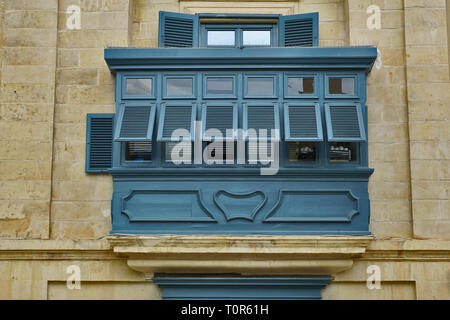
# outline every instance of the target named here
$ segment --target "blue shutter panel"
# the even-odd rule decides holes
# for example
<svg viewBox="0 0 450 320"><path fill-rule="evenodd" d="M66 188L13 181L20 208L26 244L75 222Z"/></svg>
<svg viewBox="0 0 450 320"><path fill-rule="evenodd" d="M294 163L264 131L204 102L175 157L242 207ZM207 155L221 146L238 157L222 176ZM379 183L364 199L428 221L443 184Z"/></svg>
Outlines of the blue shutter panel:
<svg viewBox="0 0 450 320"><path fill-rule="evenodd" d="M318 13L316 12L314 13L302 14L286 16L281 16L279 19L279 33L280 45L287 47L292 46L309 47L314 46L318 46Z"/></svg>
<svg viewBox="0 0 450 320"><path fill-rule="evenodd" d="M285 103L284 113L285 123L285 141L323 141L322 124L319 104L295 104Z"/></svg>
<svg viewBox="0 0 450 320"><path fill-rule="evenodd" d="M330 104L325 105L328 139L330 141L346 142L359 141L365 141L366 139L361 108L360 104Z"/></svg>
<svg viewBox="0 0 450 320"><path fill-rule="evenodd" d="M152 140L153 129L156 110L155 104L138 105L140 104L122 104L115 133L115 141L139 141L143 140L148 141Z"/></svg>
<svg viewBox="0 0 450 320"><path fill-rule="evenodd" d="M203 105L202 114L202 122L203 134L202 136L204 141L209 141L213 138L210 135L206 136L205 134L208 129L215 129L219 130L222 134L222 140L227 140L227 130L233 130L233 140L236 138L234 133L237 129L237 114L238 110L236 104L207 104Z"/></svg>
<svg viewBox="0 0 450 320"><path fill-rule="evenodd" d="M194 123L196 119L196 105L184 105L181 104L177 105L163 105L161 109L160 122L159 120L158 136L157 141L172 141L171 137L173 132L178 129L184 129L190 132L191 138L193 141L194 137Z"/></svg>
<svg viewBox="0 0 450 320"><path fill-rule="evenodd" d="M113 136L114 114L87 114L86 155L85 171L88 173L94 173L105 172L112 167L112 148Z"/></svg>
<svg viewBox="0 0 450 320"><path fill-rule="evenodd" d="M269 139L271 135L270 130L278 130L278 133L276 139L279 140L279 130L280 126L279 122L278 105L250 105L244 104L244 121L243 129L246 134L248 129L254 129L259 136L259 129L267 129L267 136ZM248 137L247 133L245 137Z"/></svg>
<svg viewBox="0 0 450 320"><path fill-rule="evenodd" d="M199 19L198 15L193 15L161 11L159 12L159 47L198 47L198 41Z"/></svg>

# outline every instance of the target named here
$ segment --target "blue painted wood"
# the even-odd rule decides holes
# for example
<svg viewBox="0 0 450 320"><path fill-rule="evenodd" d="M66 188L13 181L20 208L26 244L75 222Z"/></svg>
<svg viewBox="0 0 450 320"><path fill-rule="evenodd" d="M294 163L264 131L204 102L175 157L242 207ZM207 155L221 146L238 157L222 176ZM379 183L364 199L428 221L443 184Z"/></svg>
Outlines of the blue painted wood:
<svg viewBox="0 0 450 320"><path fill-rule="evenodd" d="M200 70L204 69L227 70L237 68L263 70L284 68L285 69L296 69L311 68L331 70L360 69L368 71L370 70L377 56L377 49L373 47L344 47L324 48L320 47L278 48L214 48L213 54L210 48L193 48L188 50L184 49L168 48L163 50L155 48L105 48L105 59L111 70L178 70Z"/></svg>
<svg viewBox="0 0 450 320"><path fill-rule="evenodd" d="M113 142L113 166L109 171L114 177L114 190L112 204L112 233L141 234L264 234L281 235L296 234L325 235L354 235L369 234L369 207L368 180L373 170L368 167L367 141L357 142L357 161L350 163L333 163L328 161L328 137L325 126L319 125L324 142L317 141L318 160L312 164L292 163L288 162L288 144L282 140L280 144L280 168L275 176L260 176L260 165L240 164L217 166L209 166L203 163L178 166L166 162L164 157L165 143L154 142L151 161L145 164L123 162L123 142ZM247 122L245 108L264 104L273 108L275 117L282 120L288 106L303 103L319 106L320 112L316 120L326 124L325 103L361 104L362 129L367 137L366 77L376 57L376 48L272 48L216 49L199 48L181 49L105 49L105 58L117 78L116 91L117 113L121 111L121 105L132 98L124 95L123 81L128 77L148 75L153 78L154 97L143 99L155 103L158 132L164 127L165 107L178 105L192 107L190 123L191 138L202 133L194 130L194 120L202 121L204 105L223 104L235 104L237 112L237 128L243 128ZM315 80L315 93L307 98L286 95L286 78L292 75L312 75ZM268 75L274 78L274 95L270 97L247 96L244 78L249 75L254 76ZM220 97L204 95L206 76L232 76L234 80L234 96ZM327 76L355 76L355 95L343 97L327 94ZM165 78L189 76L193 79L193 96L166 97ZM278 128L286 133L286 121L278 121ZM158 140L165 142L161 133Z"/></svg>
<svg viewBox="0 0 450 320"><path fill-rule="evenodd" d="M325 103L325 112L327 127L328 141L350 142L359 141L365 141L366 137L363 118L360 103Z"/></svg>
<svg viewBox="0 0 450 320"><path fill-rule="evenodd" d="M259 102L254 102L252 101L243 103L243 124L242 126L245 140L260 140L260 130L266 128L267 140L272 141L271 130L275 130L275 137L274 141L280 141L280 128L279 111L279 107L277 103ZM250 128L256 131L257 137L252 136L248 132Z"/></svg>
<svg viewBox="0 0 450 320"><path fill-rule="evenodd" d="M159 24L158 43L159 47L198 47L199 38L198 34L199 26L199 19L198 15L194 15L179 13L160 11L159 14Z"/></svg>
<svg viewBox="0 0 450 320"><path fill-rule="evenodd" d="M280 46L298 46L296 47L318 46L319 32L318 22L319 18L319 14L317 12L313 13L301 14L285 16L280 16L279 21L279 32Z"/></svg>
<svg viewBox="0 0 450 320"><path fill-rule="evenodd" d="M108 172L112 165L112 145L114 121L114 114L87 114L86 139L86 150L85 171L88 173L103 173Z"/></svg>
<svg viewBox="0 0 450 320"><path fill-rule="evenodd" d="M160 114L158 130L157 141L162 142L181 141L181 137L172 138L172 134L175 130L179 129L183 129L188 130L190 134L191 140L194 140L195 134L195 123L196 118L197 108L195 103L171 102L167 103L164 103L161 108L161 114ZM170 110L170 113L167 111Z"/></svg>
<svg viewBox="0 0 450 320"><path fill-rule="evenodd" d="M122 104L119 112L115 130L114 141L152 141L153 131L156 113L156 105L153 103L137 101L139 102L127 102Z"/></svg>
<svg viewBox="0 0 450 320"><path fill-rule="evenodd" d="M238 119L238 108L237 103L227 102L218 102L204 103L202 107L202 129L201 136L203 141L220 141L235 140L237 139ZM219 130L222 136L212 136L208 130L215 130L213 129ZM227 136L227 130L231 130L233 131L231 136Z"/></svg>
<svg viewBox="0 0 450 320"><path fill-rule="evenodd" d="M151 279L162 289L162 298L165 300L321 300L321 291L334 279L330 276L278 277L258 277L216 276L212 275L206 276L179 276L158 274Z"/></svg>
<svg viewBox="0 0 450 320"><path fill-rule="evenodd" d="M317 103L297 103L294 102L290 103L284 103L284 110L285 141L323 141L323 131L321 118L320 105Z"/></svg>

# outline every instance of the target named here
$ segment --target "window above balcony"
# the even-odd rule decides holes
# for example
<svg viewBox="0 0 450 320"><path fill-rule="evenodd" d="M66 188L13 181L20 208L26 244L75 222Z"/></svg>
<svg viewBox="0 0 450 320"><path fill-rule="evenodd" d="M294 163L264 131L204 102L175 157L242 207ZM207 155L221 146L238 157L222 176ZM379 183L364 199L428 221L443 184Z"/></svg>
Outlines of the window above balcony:
<svg viewBox="0 0 450 320"><path fill-rule="evenodd" d="M193 15L169 12L160 12L159 37L159 47L197 47L220 48L267 47L309 47L318 45L318 13L299 14L286 16L261 14L257 15L235 14L197 14Z"/></svg>

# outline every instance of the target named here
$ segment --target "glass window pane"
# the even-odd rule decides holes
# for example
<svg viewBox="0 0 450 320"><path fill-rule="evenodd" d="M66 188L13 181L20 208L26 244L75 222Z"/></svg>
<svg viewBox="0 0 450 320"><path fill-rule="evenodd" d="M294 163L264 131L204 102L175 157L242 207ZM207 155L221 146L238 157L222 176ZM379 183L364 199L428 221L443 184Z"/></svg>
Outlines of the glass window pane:
<svg viewBox="0 0 450 320"><path fill-rule="evenodd" d="M330 160L332 162L346 162L355 161L356 159L356 143L346 142L334 142L329 144L329 148Z"/></svg>
<svg viewBox="0 0 450 320"><path fill-rule="evenodd" d="M271 42L271 31L269 30L244 30L243 33L243 44L244 46L248 45L265 46L270 46Z"/></svg>
<svg viewBox="0 0 450 320"><path fill-rule="evenodd" d="M151 161L152 159L152 143L153 142L150 141L146 142L126 142L125 159L127 161L137 161L135 162L144 161Z"/></svg>
<svg viewBox="0 0 450 320"><path fill-rule="evenodd" d="M354 86L355 88L354 78L329 78L329 93L332 94L354 94Z"/></svg>
<svg viewBox="0 0 450 320"><path fill-rule="evenodd" d="M167 162L184 163L184 164L191 163L192 157L192 144L188 142L167 142L165 145L165 161Z"/></svg>
<svg viewBox="0 0 450 320"><path fill-rule="evenodd" d="M304 161L315 161L316 159L316 144L312 142L289 142L289 161L295 162Z"/></svg>
<svg viewBox="0 0 450 320"><path fill-rule="evenodd" d="M192 78L168 78L166 82L167 88L167 95L170 96L189 96L193 95L193 82Z"/></svg>
<svg viewBox="0 0 450 320"><path fill-rule="evenodd" d="M152 80L151 78L141 79L133 78L129 78L127 79L126 80L126 95L151 95L152 93Z"/></svg>
<svg viewBox="0 0 450 320"><path fill-rule="evenodd" d="M248 95L273 95L274 93L273 89L274 85L274 78L252 77L248 79L247 87Z"/></svg>
<svg viewBox="0 0 450 320"><path fill-rule="evenodd" d="M233 93L233 78L231 77L219 77L215 78L211 77L207 77L207 94L214 95L232 95Z"/></svg>
<svg viewBox="0 0 450 320"><path fill-rule="evenodd" d="M314 78L305 78L293 77L289 77L288 80L288 95L293 95L310 94L314 94Z"/></svg>
<svg viewBox="0 0 450 320"><path fill-rule="evenodd" d="M208 47L209 46L234 46L235 44L235 32L234 30L230 30L228 31L208 31L207 40Z"/></svg>

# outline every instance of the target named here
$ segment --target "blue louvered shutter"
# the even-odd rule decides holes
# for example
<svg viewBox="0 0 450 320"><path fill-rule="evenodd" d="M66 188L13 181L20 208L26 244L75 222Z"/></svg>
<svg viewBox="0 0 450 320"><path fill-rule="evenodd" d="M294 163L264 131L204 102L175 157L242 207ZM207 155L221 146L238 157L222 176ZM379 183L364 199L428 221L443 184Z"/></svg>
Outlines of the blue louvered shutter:
<svg viewBox="0 0 450 320"><path fill-rule="evenodd" d="M192 15L179 13L160 11L159 14L159 47L198 47L198 41L199 19L198 15Z"/></svg>
<svg viewBox="0 0 450 320"><path fill-rule="evenodd" d="M325 105L325 112L327 124L328 141L346 142L359 141L365 141L366 139L364 124L361 107L360 104L354 104L350 103L346 104L336 104L330 103Z"/></svg>
<svg viewBox="0 0 450 320"><path fill-rule="evenodd" d="M276 140L279 140L279 128L280 130L278 107L276 104L266 105L259 105L261 104L252 105L244 104L243 129L245 133L246 139L252 139L252 137L246 133L250 129L254 129L258 135L258 139L260 138L259 135L260 129L267 129L267 138L270 139L271 137L271 130L277 130Z"/></svg>
<svg viewBox="0 0 450 320"><path fill-rule="evenodd" d="M98 173L105 172L112 167L112 146L113 138L114 114L87 114L86 150L86 156L85 171L88 173Z"/></svg>
<svg viewBox="0 0 450 320"><path fill-rule="evenodd" d="M293 46L305 47L318 46L319 31L318 30L318 20L319 16L317 12L313 13L301 14L296 15L284 16L279 17L279 32L280 46L288 47Z"/></svg>
<svg viewBox="0 0 450 320"><path fill-rule="evenodd" d="M172 139L172 135L175 130L180 129L184 129L190 132L191 140L194 140L194 123L196 119L196 105L186 104L168 105L164 104L161 108L161 112L159 121L158 134L157 141L176 141Z"/></svg>
<svg viewBox="0 0 450 320"><path fill-rule="evenodd" d="M236 104L228 103L229 104L223 103L225 104L207 104L203 105L202 112L202 131L203 129L202 138L204 141L219 140L235 140L236 138L237 122L238 112ZM216 129L220 131L223 137L213 137L210 135L208 135L208 129ZM231 137L227 137L227 130L233 130L233 134Z"/></svg>
<svg viewBox="0 0 450 320"><path fill-rule="evenodd" d="M154 123L155 119L156 107L154 104L138 104L129 103L125 104L122 104L120 110L115 132L115 141L151 141L152 139Z"/></svg>
<svg viewBox="0 0 450 320"><path fill-rule="evenodd" d="M285 134L285 141L323 141L322 124L319 104L315 103L307 104L303 104L285 103L284 108Z"/></svg>

